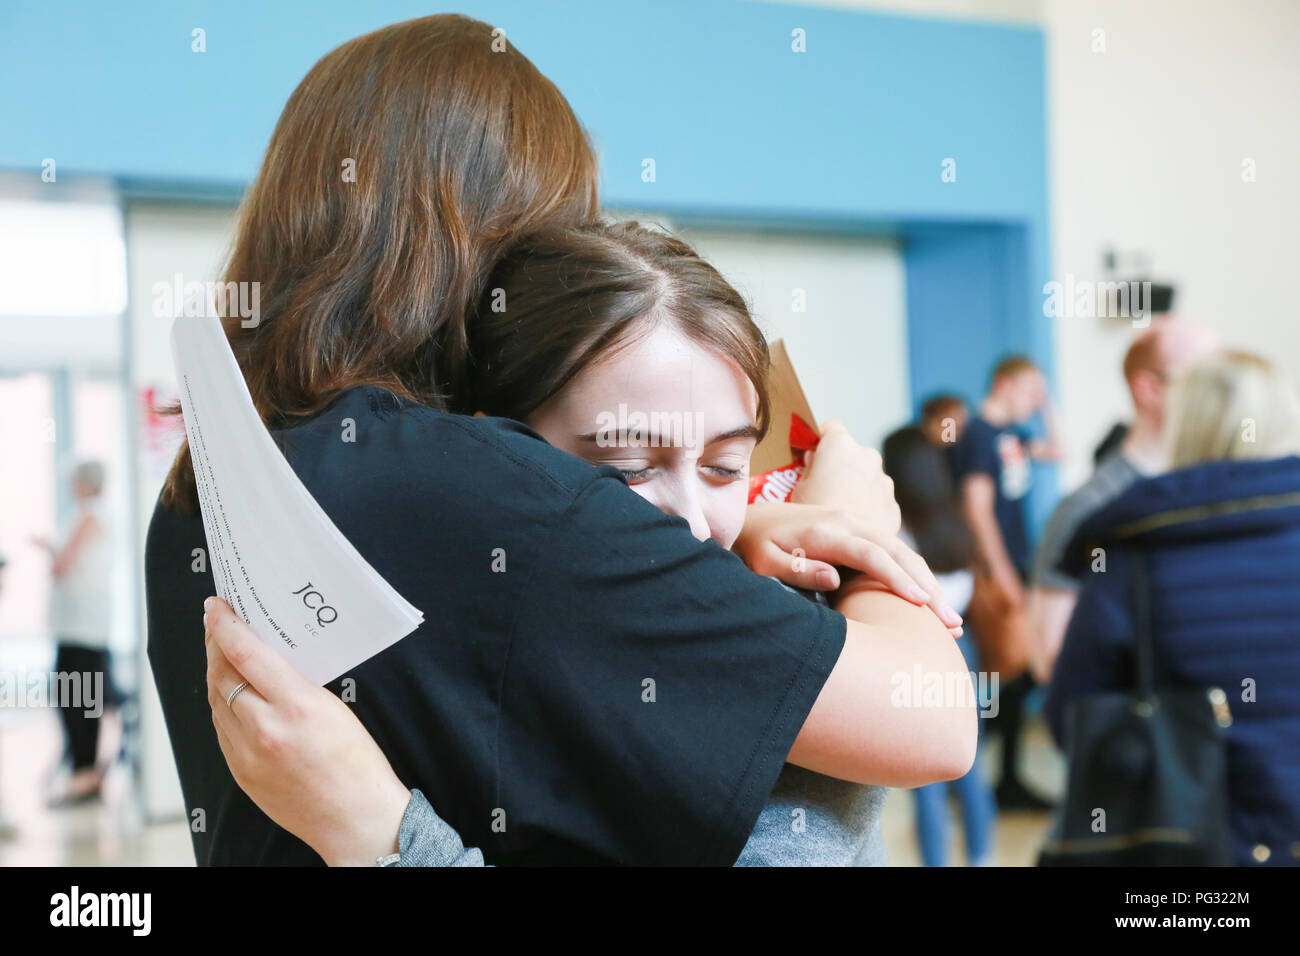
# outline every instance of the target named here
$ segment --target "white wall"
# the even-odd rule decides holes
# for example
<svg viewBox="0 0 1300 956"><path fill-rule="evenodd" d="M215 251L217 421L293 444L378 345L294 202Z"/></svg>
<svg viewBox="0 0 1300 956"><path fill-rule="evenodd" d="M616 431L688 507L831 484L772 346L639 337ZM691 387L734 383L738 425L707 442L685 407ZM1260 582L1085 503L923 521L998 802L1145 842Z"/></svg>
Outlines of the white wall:
<svg viewBox="0 0 1300 956"><path fill-rule="evenodd" d="M1105 245L1151 254L1154 277L1177 285L1176 312L1217 327L1231 343L1272 355L1300 379L1300 333L1295 295L1286 284L1300 260L1300 180L1296 176L1300 152L1300 4L1287 0L1224 3L1217 0L1098 0L1087 4L1049 0L1044 5L1048 42L1055 276L1096 277ZM1086 472L1088 452L1110 422L1129 413L1118 368L1134 331L1090 320L1059 319L1055 330L1065 426L1073 454L1067 478L1077 482ZM1249 157L1257 163L1257 182L1242 182L1242 161ZM1093 29L1105 30L1106 53L1092 53Z"/></svg>
<svg viewBox="0 0 1300 956"><path fill-rule="evenodd" d="M1176 313L1217 327L1231 343L1276 357L1300 381L1300 318L1295 297L1284 284L1300 260L1300 179L1295 172L1300 159L1300 3L1292 0L920 0L780 0L900 14L1037 24L1046 36L1053 231L1053 279L1101 280L1104 249L1149 256L1154 279L1177 285ZM1062 485L1071 488L1090 473L1092 448L1113 421L1129 416L1128 397L1118 369L1134 331L1114 322L1064 318L1056 320L1057 391L1067 452ZM1255 160L1258 181L1242 182L1242 161ZM1096 29L1104 30L1105 52L1092 52Z"/></svg>
<svg viewBox="0 0 1300 956"><path fill-rule="evenodd" d="M759 325L770 339L783 338L814 413L821 419L839 418L861 442L877 446L886 433L910 420L910 406L903 263L896 241L888 240L678 228L677 232L690 242L745 296ZM795 311L796 289L804 292L806 311Z"/></svg>
<svg viewBox="0 0 1300 956"><path fill-rule="evenodd" d="M153 387L164 397L170 392L174 397L175 381L168 336L172 319L153 315L154 285L159 282L171 283L178 272L188 281L215 281L233 226L233 209L147 204L128 206L126 220L129 316L131 332L130 367L132 387L138 390ZM143 641L140 648L141 686L141 787L145 812L151 820L183 815L185 811L170 745ZM170 458L137 435L138 467L136 486L138 553L143 557L145 534Z"/></svg>

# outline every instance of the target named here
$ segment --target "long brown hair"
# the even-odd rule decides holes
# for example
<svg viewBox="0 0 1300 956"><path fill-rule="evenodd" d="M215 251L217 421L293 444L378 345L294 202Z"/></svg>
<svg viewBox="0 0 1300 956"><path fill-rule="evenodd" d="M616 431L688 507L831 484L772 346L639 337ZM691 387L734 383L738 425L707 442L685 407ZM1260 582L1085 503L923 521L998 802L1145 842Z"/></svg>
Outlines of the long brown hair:
<svg viewBox="0 0 1300 956"><path fill-rule="evenodd" d="M956 489L943 451L928 438L922 427L910 424L886 436L881 449L883 470L892 481L904 526L916 542L915 549L935 573L949 573L970 568L974 559L974 541L960 511Z"/></svg>
<svg viewBox="0 0 1300 956"><path fill-rule="evenodd" d="M466 373L467 386L455 410L470 413L478 411L522 421L558 393L588 365L662 322L672 323L689 338L734 361L754 386L758 399L756 425L765 432L769 417L767 382L769 355L764 335L752 319L743 297L686 242L631 221L612 225L593 223L578 227L548 227L521 238L496 265L469 328L471 364Z"/></svg>
<svg viewBox="0 0 1300 956"><path fill-rule="evenodd" d="M462 387L468 349L465 322L493 264L520 234L548 223L581 223L597 215L596 162L588 137L560 91L489 24L457 15L436 15L402 22L351 40L321 58L292 93L274 130L261 170L245 198L223 282L260 283L260 321L248 329L233 315L222 321L257 408L268 424L313 414L347 388L370 383L432 407L445 407ZM182 447L163 490L164 503L193 510L197 507L188 448Z"/></svg>

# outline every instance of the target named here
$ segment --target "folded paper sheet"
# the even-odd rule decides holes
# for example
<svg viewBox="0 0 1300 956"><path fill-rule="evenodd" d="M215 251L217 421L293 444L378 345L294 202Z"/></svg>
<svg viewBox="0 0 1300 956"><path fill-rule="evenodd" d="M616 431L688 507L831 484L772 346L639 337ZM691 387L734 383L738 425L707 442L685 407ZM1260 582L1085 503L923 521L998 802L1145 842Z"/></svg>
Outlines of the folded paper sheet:
<svg viewBox="0 0 1300 956"><path fill-rule="evenodd" d="M178 317L172 328L172 348L216 592L234 608L260 637L314 683L325 684L411 633L423 621L422 613L402 598L367 562L335 526L290 467L261 420L217 317Z"/></svg>

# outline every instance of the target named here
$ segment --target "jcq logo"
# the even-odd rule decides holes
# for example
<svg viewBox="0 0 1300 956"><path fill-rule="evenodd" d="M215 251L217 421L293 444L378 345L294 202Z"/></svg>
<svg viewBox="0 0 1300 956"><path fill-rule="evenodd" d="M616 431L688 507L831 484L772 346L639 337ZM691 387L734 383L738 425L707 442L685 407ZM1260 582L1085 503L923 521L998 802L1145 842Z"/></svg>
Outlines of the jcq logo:
<svg viewBox="0 0 1300 956"><path fill-rule="evenodd" d="M304 605L315 613L318 625L323 627L336 621L338 616L336 609L325 602L325 598L321 592L313 589L314 585L310 581L304 587L292 593L296 595L301 595Z"/></svg>

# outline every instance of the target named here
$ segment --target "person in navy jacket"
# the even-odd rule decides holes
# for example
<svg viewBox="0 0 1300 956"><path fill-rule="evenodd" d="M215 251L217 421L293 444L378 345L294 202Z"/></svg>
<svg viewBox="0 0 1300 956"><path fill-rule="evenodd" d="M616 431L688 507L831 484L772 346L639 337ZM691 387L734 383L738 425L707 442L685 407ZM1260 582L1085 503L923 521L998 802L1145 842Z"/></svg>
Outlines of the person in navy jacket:
<svg viewBox="0 0 1300 956"><path fill-rule="evenodd" d="M1045 701L1044 715L1058 744L1064 741L1067 706L1084 695L1135 688L1134 631L1129 589L1133 557L1141 550L1148 562L1157 687L1223 688L1234 718L1228 733L1228 799L1234 854L1239 864L1300 865L1300 456L1300 404L1286 379L1267 360L1241 352L1220 353L1191 368L1173 387L1167 428L1174 471L1138 483L1080 527L1064 557L1066 568L1088 573Z"/></svg>

